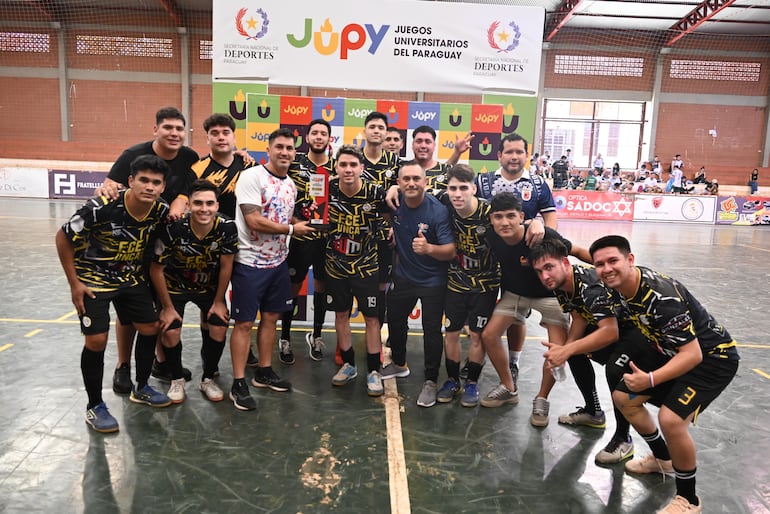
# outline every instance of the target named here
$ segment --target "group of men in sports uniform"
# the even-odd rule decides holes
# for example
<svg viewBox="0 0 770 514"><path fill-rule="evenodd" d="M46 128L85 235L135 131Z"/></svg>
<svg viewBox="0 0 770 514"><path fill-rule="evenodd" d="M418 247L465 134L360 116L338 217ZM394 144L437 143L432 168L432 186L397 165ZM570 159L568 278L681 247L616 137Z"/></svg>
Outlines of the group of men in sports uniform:
<svg viewBox="0 0 770 514"><path fill-rule="evenodd" d="M256 409L245 378L246 365L256 367L251 385L285 392L292 387L270 367L278 320L283 320L278 359L293 364L290 327L298 290L312 265L315 279L314 326L306 338L311 359L322 359L321 329L327 308L335 312L339 368L331 383L341 387L358 377L349 321L354 296L364 317L368 395L381 396L383 379L409 376L406 354L408 316L418 299L422 301L426 376L417 404L425 408L460 397L464 407L518 404L517 375L525 322L532 309L539 311L548 334L542 379L530 420L535 427L548 425L548 395L555 382L550 370L568 362L586 405L558 419L561 423L605 427L590 358L607 366L606 378L615 404L616 433L595 459L600 464L620 463L633 455L629 424L649 443L653 455L625 462L628 472L676 474L677 496L662 512L701 512L695 489L695 448L686 426L719 395L737 372L738 356L733 339L677 280L636 265L628 242L620 236L601 237L586 251L558 234L551 191L541 177L527 174L528 142L514 133L502 139L499 149L500 170L477 175L468 165L454 165L471 138L460 140L448 165L434 161L436 131L426 126L413 130L413 160L404 162L391 151L404 141L400 133L388 131L387 116L374 112L365 119L365 148L344 144L333 158L329 154L330 125L322 119L308 125L308 154L297 154L293 133L281 128L269 135L267 164L257 165L234 152L234 122L226 115L213 115L204 123L211 154L201 161L184 143L184 116L170 108L157 112L155 140L129 149L119 158L97 197L87 202L56 234L57 247L85 338L80 364L89 400L85 421L99 433L119 430L100 395L111 302L118 313L118 361L113 383L116 392L129 392L131 401L161 407L184 401L185 370L182 366L180 328L187 301L200 307L203 369L200 390L213 402L225 397L215 380L230 318L235 322L230 344L234 380L229 395L238 410ZM318 207L308 185L320 168L333 179L328 182L328 227L317 231L309 221ZM486 353L501 382L480 401L477 385ZM148 385L154 358L172 384L165 395ZM382 368L380 328L387 316L394 359ZM467 323L471 341L467 362L461 371L460 331ZM250 332L259 311L258 359L250 354ZM136 385L130 379L130 347L134 329L139 332L135 347ZM437 383L443 348L448 379L439 389ZM643 404L660 405L659 430ZM595 269L570 264L568 254L595 265ZM224 301L228 283L232 283L232 314ZM441 336L442 316L446 316L446 339ZM508 352L500 338L508 330Z"/></svg>

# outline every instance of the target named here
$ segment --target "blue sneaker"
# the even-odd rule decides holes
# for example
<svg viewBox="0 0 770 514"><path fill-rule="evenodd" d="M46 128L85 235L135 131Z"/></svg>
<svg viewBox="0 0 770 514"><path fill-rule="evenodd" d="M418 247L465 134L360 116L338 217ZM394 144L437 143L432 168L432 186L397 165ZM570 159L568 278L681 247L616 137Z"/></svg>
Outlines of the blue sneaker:
<svg viewBox="0 0 770 514"><path fill-rule="evenodd" d="M105 403L102 402L92 408L87 410L85 418L86 423L95 431L101 433L109 433L116 432L120 429L117 421L110 413Z"/></svg>
<svg viewBox="0 0 770 514"><path fill-rule="evenodd" d="M171 405L172 401L167 395L155 390L150 385L146 385L140 389L134 388L130 395L130 400L135 403L145 404L154 407L165 407Z"/></svg>
<svg viewBox="0 0 770 514"><path fill-rule="evenodd" d="M461 389L460 383L452 378L446 380L440 389L437 394L437 401L440 403L446 403L450 402L460 393Z"/></svg>
<svg viewBox="0 0 770 514"><path fill-rule="evenodd" d="M479 403L479 396L478 387L477 383L468 383L466 382L462 396L460 402L463 407L476 407Z"/></svg>
<svg viewBox="0 0 770 514"><path fill-rule="evenodd" d="M344 363L340 369L332 378L332 384L336 386L342 386L353 380L357 377L357 368L349 363Z"/></svg>

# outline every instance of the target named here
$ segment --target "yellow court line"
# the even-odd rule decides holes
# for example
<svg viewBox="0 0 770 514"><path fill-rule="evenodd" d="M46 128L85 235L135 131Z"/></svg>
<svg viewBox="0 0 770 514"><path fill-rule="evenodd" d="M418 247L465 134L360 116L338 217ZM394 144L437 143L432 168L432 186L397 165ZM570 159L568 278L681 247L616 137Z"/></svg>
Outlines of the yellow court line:
<svg viewBox="0 0 770 514"><path fill-rule="evenodd" d="M0 352L4 351L14 346L14 345L9 343L2 346L0 346Z"/></svg>
<svg viewBox="0 0 770 514"><path fill-rule="evenodd" d="M62 321L66 320L77 313L76 309L56 319L56 321Z"/></svg>
<svg viewBox="0 0 770 514"><path fill-rule="evenodd" d="M33 337L43 331L42 329L37 329L33 330L24 335L25 338L28 338Z"/></svg>
<svg viewBox="0 0 770 514"><path fill-rule="evenodd" d="M741 344L739 343L735 345L740 348L755 348L766 349L770 349L770 345L764 344Z"/></svg>
<svg viewBox="0 0 770 514"><path fill-rule="evenodd" d="M770 374L767 373L761 370L756 368L752 368L752 371L767 379L770 379Z"/></svg>

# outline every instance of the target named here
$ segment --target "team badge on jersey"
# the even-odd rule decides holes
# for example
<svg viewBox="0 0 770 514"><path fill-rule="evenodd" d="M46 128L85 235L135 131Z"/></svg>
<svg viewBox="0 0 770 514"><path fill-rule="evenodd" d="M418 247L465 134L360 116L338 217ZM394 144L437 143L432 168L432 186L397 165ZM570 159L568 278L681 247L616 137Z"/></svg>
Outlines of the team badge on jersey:
<svg viewBox="0 0 770 514"><path fill-rule="evenodd" d="M391 170L387 170L385 173L385 175L387 178L391 178L393 175L393 171Z"/></svg>
<svg viewBox="0 0 770 514"><path fill-rule="evenodd" d="M370 212L372 209L372 205L368 203L367 203L362 206L362 210L365 212Z"/></svg>
<svg viewBox="0 0 770 514"><path fill-rule="evenodd" d="M530 201L532 197L532 190L531 185L527 184L527 185L523 186L520 193L521 193L522 201Z"/></svg>
<svg viewBox="0 0 770 514"><path fill-rule="evenodd" d="M477 235L484 235L486 232L486 227L485 227L481 225L476 228Z"/></svg>

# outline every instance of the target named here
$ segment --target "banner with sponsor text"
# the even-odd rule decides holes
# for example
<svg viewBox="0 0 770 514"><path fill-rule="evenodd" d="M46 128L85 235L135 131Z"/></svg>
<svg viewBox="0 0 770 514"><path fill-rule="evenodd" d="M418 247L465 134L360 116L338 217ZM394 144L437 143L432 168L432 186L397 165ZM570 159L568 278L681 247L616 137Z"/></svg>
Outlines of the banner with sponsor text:
<svg viewBox="0 0 770 514"><path fill-rule="evenodd" d="M342 144L364 145L364 120L371 111L379 111L387 116L389 126L399 129L404 137L405 144L400 156L404 158L412 158L411 146L413 129L426 124L437 132L435 156L441 163L451 157L455 143L469 132L474 134L469 150L460 162L466 162L479 173L497 169L499 165L497 154L502 135L507 127L519 122L516 116L519 101L525 106L521 110L526 112L532 102L529 97L506 97L507 105L409 101L343 98L309 97L245 93L245 119L244 130L236 129L237 145L251 152L258 162L265 162L268 135L279 127L289 128L295 133L298 151L306 152L308 148L305 139L308 122L318 118L326 120L332 126L331 141L332 150L336 151ZM531 140L534 125L519 127L523 136ZM227 102L215 100L215 105L223 105Z"/></svg>
<svg viewBox="0 0 770 514"><path fill-rule="evenodd" d="M420 91L455 93L478 93L497 90L534 95L538 90L545 10L541 7L534 7L397 0L371 1L334 0L299 4L275 0L263 0L248 3L240 0L217 0L213 5L213 80L242 79L276 84L373 90Z"/></svg>
<svg viewBox="0 0 770 514"><path fill-rule="evenodd" d="M634 215L634 195L611 192L582 191L572 190L554 190L553 195L558 217L569 219L579 219L625 221L633 221Z"/></svg>
<svg viewBox="0 0 770 514"><path fill-rule="evenodd" d="M750 196L719 196L716 209L716 224L745 225L770 225L770 197Z"/></svg>
<svg viewBox="0 0 770 514"><path fill-rule="evenodd" d="M635 195L633 221L658 221L681 222L713 224L716 206L717 196L680 195L664 194L639 194Z"/></svg>

